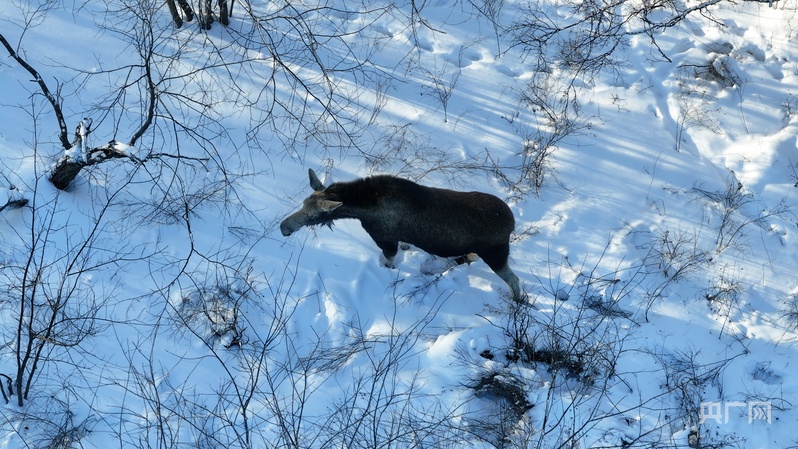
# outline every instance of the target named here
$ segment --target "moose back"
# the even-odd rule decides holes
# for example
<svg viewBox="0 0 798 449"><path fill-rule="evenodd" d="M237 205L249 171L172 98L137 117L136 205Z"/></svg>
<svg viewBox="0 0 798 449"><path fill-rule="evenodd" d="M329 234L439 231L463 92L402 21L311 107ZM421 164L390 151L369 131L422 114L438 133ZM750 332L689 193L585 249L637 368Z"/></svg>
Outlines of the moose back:
<svg viewBox="0 0 798 449"><path fill-rule="evenodd" d="M287 237L304 226L325 224L331 225L334 220L347 218L358 219L383 253L386 266L391 267L400 242L408 243L437 256L452 257L475 253L509 286L514 299L521 300L519 280L508 265L509 239L515 225L514 217L509 207L498 197L480 192L462 192L423 186L410 181L392 176L382 175L335 183L325 187L311 168L308 179L314 191L304 202L301 209L285 219L279 226L283 235Z"/></svg>

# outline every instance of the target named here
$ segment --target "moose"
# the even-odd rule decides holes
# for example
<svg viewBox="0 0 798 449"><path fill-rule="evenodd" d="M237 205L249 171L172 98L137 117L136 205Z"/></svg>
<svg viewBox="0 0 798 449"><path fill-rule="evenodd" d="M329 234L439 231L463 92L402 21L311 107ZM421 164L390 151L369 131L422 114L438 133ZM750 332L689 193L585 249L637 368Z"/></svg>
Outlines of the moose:
<svg viewBox="0 0 798 449"><path fill-rule="evenodd" d="M394 260L400 242L413 245L431 254L443 257L456 257L475 253L508 285L515 300L520 301L522 296L518 278L508 265L510 233L514 230L515 220L510 208L499 197L479 192L463 192L423 186L409 180L387 175L378 175L345 182L337 182L325 187L313 170L309 169L309 179L313 192L303 203L302 208L285 219L279 227L286 238L304 226L323 225L331 226L334 220L347 218L358 219L364 229L383 252L386 267L394 268Z"/></svg>

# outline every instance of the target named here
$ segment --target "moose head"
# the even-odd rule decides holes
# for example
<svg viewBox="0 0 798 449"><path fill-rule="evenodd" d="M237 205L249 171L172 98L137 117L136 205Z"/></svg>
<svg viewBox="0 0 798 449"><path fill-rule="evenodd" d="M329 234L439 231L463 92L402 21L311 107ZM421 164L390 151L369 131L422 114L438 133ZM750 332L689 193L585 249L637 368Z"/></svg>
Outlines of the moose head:
<svg viewBox="0 0 798 449"><path fill-rule="evenodd" d="M280 227L281 233L285 236L289 236L304 226L323 225L331 226L333 219L337 218L331 213L343 205L343 202L330 199L329 195L325 194L326 189L313 170L309 169L308 173L309 177L310 185L314 191L309 197L304 200L301 209L288 217L281 223Z"/></svg>

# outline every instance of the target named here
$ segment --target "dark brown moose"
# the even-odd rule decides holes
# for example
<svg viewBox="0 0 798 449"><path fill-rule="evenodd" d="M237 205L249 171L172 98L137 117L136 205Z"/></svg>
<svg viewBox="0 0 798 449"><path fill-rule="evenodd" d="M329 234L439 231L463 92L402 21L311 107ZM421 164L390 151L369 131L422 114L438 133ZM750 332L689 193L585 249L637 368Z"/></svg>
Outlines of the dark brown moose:
<svg viewBox="0 0 798 449"><path fill-rule="evenodd" d="M462 192L422 186L411 181L391 176L381 175L332 184L326 188L311 168L309 174L310 184L314 191L304 202L301 209L284 220L279 227L283 235L287 237L304 226L331 224L334 220L346 218L358 219L365 230L383 252L386 266L391 268L400 242L408 243L436 256L453 257L476 253L509 287L515 300L523 299L518 278L508 266L510 233L514 230L515 220L510 208L500 199L492 195L479 192Z"/></svg>

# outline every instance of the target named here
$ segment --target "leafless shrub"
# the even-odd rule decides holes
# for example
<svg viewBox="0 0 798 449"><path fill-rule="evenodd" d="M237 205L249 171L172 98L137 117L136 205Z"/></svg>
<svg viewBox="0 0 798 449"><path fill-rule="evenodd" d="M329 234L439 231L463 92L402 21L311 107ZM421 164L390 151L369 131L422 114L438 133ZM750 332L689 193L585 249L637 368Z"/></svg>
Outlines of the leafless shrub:
<svg viewBox="0 0 798 449"><path fill-rule="evenodd" d="M83 227L62 225L61 220L73 213L58 198L48 201L39 201L31 205L31 213L24 215L20 226L6 237L13 250L6 254L0 275L0 309L15 325L2 330L3 347L13 364L13 391L18 406L22 407L35 392L40 373L61 356L72 351L80 352L82 343L105 328L103 310L114 287L103 283L95 285L87 280L110 265L124 266L134 259L125 244L117 244L112 251L104 247L111 231L105 228L106 219L113 207L113 196L105 203L98 202L93 215L84 217ZM32 195L39 198L39 182L29 188Z"/></svg>
<svg viewBox="0 0 798 449"><path fill-rule="evenodd" d="M562 140L588 127L588 122L580 116L580 106L575 91L568 86L560 86L560 90L548 80L540 84L530 83L522 95L521 101L531 112L534 116L533 133L525 138L522 151L521 178L533 186L535 194L539 195L547 173L553 173L551 163L552 155Z"/></svg>
<svg viewBox="0 0 798 449"><path fill-rule="evenodd" d="M509 189L513 192L515 198L521 198L531 192L539 196L547 177L553 177L556 181L556 173L553 163L554 156L562 140L590 127L589 121L580 116L580 107L576 90L546 72L537 74L534 80L528 84L524 90L519 92L521 109L510 120L523 137L521 147L516 160L509 164L491 160L493 174Z"/></svg>
<svg viewBox="0 0 798 449"><path fill-rule="evenodd" d="M595 294L611 294L607 289L616 283L617 273L607 276L597 276L594 270L582 270L577 276L582 285L554 283L545 287L544 292L554 306L554 313L541 316L529 303L508 304L506 323L501 327L509 341L506 356L510 361L545 365L550 373L562 372L566 379L576 379L588 386L600 383L602 378L613 375L616 361L619 356L619 344L623 337L617 334L613 320L617 318L627 318L631 315L619 309L617 305L610 305L601 300L601 307L596 306ZM580 299L574 302L574 295ZM569 271L575 268L568 266Z"/></svg>
<svg viewBox="0 0 798 449"><path fill-rule="evenodd" d="M180 434L187 426L190 415L186 413L191 407L192 399L186 390L182 390L155 357L154 340L160 330L160 326L154 328L154 335L148 335L146 339L125 342L124 356L128 363L126 376L115 381L127 394L117 406L119 415L125 417L117 422L117 429L109 428L118 431L117 440L126 446L141 449L153 447L172 449L179 447Z"/></svg>
<svg viewBox="0 0 798 449"><path fill-rule="evenodd" d="M286 291L295 277L288 265L282 272L256 280L248 269L250 260L242 259L237 266L230 264L210 264L202 274L199 270L182 272L181 279L196 286L168 297L168 291L158 292L162 297L155 296L163 305L146 335L122 342L127 363L125 375L115 381L125 400L118 404L117 438L127 446L144 448L153 447L168 448L179 447L186 441L195 442L200 447L250 448L261 432L274 430L293 409L281 401L285 379L302 381L301 373L292 370L302 363L300 352L284 352L282 345L292 348L287 329L297 303ZM192 344L182 346L201 349L197 351L170 351L170 362L157 356L160 346L176 335ZM173 375L167 363L186 364L188 353L199 354L191 363L197 370ZM273 415L264 410L279 403L281 415ZM286 360L269 358L270 351L289 356ZM293 406L302 407L304 402L294 401ZM264 418L256 417L256 411L262 411ZM292 434L280 436L283 442ZM257 326L249 320L256 316ZM302 388L301 382L290 387ZM268 438L276 438L272 432Z"/></svg>
<svg viewBox="0 0 798 449"><path fill-rule="evenodd" d="M72 414L68 412L64 414L65 420L55 432L51 441L42 449L72 449L83 446L79 443L89 432L89 430L84 423L76 425L72 421Z"/></svg>
<svg viewBox="0 0 798 449"><path fill-rule="evenodd" d="M784 301L782 310L783 316L789 324L792 330L798 330L798 292L793 291Z"/></svg>
<svg viewBox="0 0 798 449"><path fill-rule="evenodd" d="M418 181L430 175L441 175L451 183L456 184L474 173L488 173L492 172L491 164L487 161L461 155L457 152L450 149L432 147L428 138L418 134L411 123L399 126L390 126L385 128L386 133L377 141L372 149L362 155L370 173L391 173Z"/></svg>
<svg viewBox="0 0 798 449"><path fill-rule="evenodd" d="M616 366L622 354L626 332L617 319L627 320L626 316L597 312L589 307L588 292L594 290L574 284L556 282L544 288L543 294L550 309L544 313L530 304L507 304L503 323L499 326L508 340L503 357L507 366L529 367L534 369L535 382L547 387L537 390L540 400L524 403L516 400L516 408L507 425L516 425L511 447L518 447L518 438L523 439L521 447L544 447L555 440L557 447L578 447L593 427L619 412L616 408L610 411L604 410L601 404L610 391L610 384L618 380ZM532 406L536 420L516 419L520 410L517 405ZM510 398L520 397L516 388L505 388ZM598 287L598 279L615 277L592 275L594 281L586 283ZM509 386L518 385L521 378L510 376ZM524 379L523 388L531 388L530 380ZM493 378L489 375L485 375L486 383ZM567 400L562 400L561 395L567 395ZM498 371L503 377L506 371ZM537 303L545 299L539 297Z"/></svg>
<svg viewBox="0 0 798 449"><path fill-rule="evenodd" d="M404 329L397 328L395 322L389 322L389 332L358 340L365 343L356 356L366 359L366 365L347 382L340 400L336 401L332 411L316 429L319 448L335 447L366 448L399 446L422 447L456 447L465 440L462 430L450 424L456 415L456 410L446 408L433 397L423 395L419 378L413 375L398 376L407 356L413 352L425 328L437 314L445 300L439 299L419 321ZM424 399L423 403L417 399Z"/></svg>
<svg viewBox="0 0 798 449"><path fill-rule="evenodd" d="M783 117L786 124L792 117L798 114L798 96L790 93L782 100L780 106L783 113Z"/></svg>
<svg viewBox="0 0 798 449"><path fill-rule="evenodd" d="M635 271L635 276L642 280L637 285L643 291L642 295L645 299L645 318L648 322L650 310L657 301L661 300L671 286L677 283L705 270L712 259L712 253L704 249L702 245L701 233L697 229L692 231L660 229L651 235L651 239L638 248L646 252Z"/></svg>
<svg viewBox="0 0 798 449"><path fill-rule="evenodd" d="M520 242L532 237L536 236L540 234L540 230L538 226L534 224L530 224L526 225L519 225L517 230L511 234L510 241L511 245L513 243Z"/></svg>
<svg viewBox="0 0 798 449"><path fill-rule="evenodd" d="M207 335L207 338L218 343L226 348L237 347L245 342L245 328L239 318L241 312L242 303L248 300L253 287L243 282L238 285L217 285L202 286L182 294L174 307L178 317L179 325L191 327L194 334Z"/></svg>
<svg viewBox="0 0 798 449"><path fill-rule="evenodd" d="M371 111L370 117L368 121L368 126L371 126L375 124L382 111L389 101L388 94L389 84L384 81L376 81L374 88L374 105Z"/></svg>
<svg viewBox="0 0 798 449"><path fill-rule="evenodd" d="M744 80L737 72L730 56L726 55L713 55L705 64L683 64L678 67L688 69L692 71L692 76L697 79L701 79L715 83L722 88L728 88L740 86L744 84Z"/></svg>
<svg viewBox="0 0 798 449"><path fill-rule="evenodd" d="M18 427L17 435L25 447L31 447L43 449L76 449L84 447L83 440L91 431L97 417L91 416L78 416L72 408L71 404L59 398L47 396L33 398L27 403L24 409L10 409L3 414L8 423Z"/></svg>
<svg viewBox="0 0 798 449"><path fill-rule="evenodd" d="M662 276L672 282L681 280L702 269L711 260L710 253L702 249L700 245L700 233L696 231L677 230L672 232L667 229L657 231L654 236L649 252L644 260L646 264L656 265L656 269L661 272Z"/></svg>
<svg viewBox="0 0 798 449"><path fill-rule="evenodd" d="M745 78L739 73L734 59L726 54L710 54L708 62L697 64L684 64L679 67L678 77L679 81L679 89L676 97L679 109L677 144L677 151L681 148L684 132L692 126L700 126L717 134L723 134L723 130L712 115L721 108L715 104L720 91L733 88L742 100L742 90L746 82Z"/></svg>
<svg viewBox="0 0 798 449"><path fill-rule="evenodd" d="M535 406L528 401L526 390L522 381L509 374L491 371L483 373L468 387L474 390L478 397L486 396L506 401L518 418L530 408Z"/></svg>
<svg viewBox="0 0 798 449"><path fill-rule="evenodd" d="M504 5L504 0L469 0L469 3L482 15L490 22L493 28L496 41L497 51L497 57L502 54L501 37L503 30L503 26L500 18Z"/></svg>
<svg viewBox="0 0 798 449"><path fill-rule="evenodd" d="M449 102L459 80L462 71L457 67L453 67L447 60L441 69L428 69L423 66L419 68L424 75L422 90L429 96L436 100L442 108L444 113L444 122L448 123L448 108Z"/></svg>
<svg viewBox="0 0 798 449"><path fill-rule="evenodd" d="M616 70L620 62L617 54L626 47L631 36L648 35L652 46L664 60L670 60L657 44L657 37L668 28L675 27L692 15L700 14L712 20L712 8L722 0L711 0L689 5L671 0L661 0L646 2L621 1L617 2L587 1L569 0L559 6L570 13L562 15L546 14L546 3L531 2L526 6L528 10L508 29L513 44L521 48L529 55L537 60L538 67L566 67L576 75L574 79L588 80L601 71Z"/></svg>
<svg viewBox="0 0 798 449"><path fill-rule="evenodd" d="M795 163L791 161L789 163L790 169L792 173L790 175L790 180L794 182L793 187L798 187L798 164Z"/></svg>
<svg viewBox="0 0 798 449"><path fill-rule="evenodd" d="M717 234L715 242L716 246L715 251L719 254L731 248L742 249L746 246L747 230L751 225L755 225L766 231L772 231L771 219L778 219L782 220L793 215L790 205L783 198L775 207L766 208L757 200L754 194L746 190L743 185L732 174L727 180L725 190L710 191L697 187L693 189L710 207L716 221Z"/></svg>
<svg viewBox="0 0 798 449"><path fill-rule="evenodd" d="M546 171L550 169L551 155L556 149L557 142L587 126L587 121L579 117L579 91L592 83L597 74L617 72L624 59L619 55L628 45L629 37L643 34L649 37L652 46L664 60L670 60L657 44L657 37L664 31L679 24L693 14L701 14L712 20L711 9L722 0L709 0L692 6L671 0L659 0L651 2L638 2L627 0L615 2L568 0L558 5L566 14L549 15L546 2L531 2L525 5L526 10L506 29L512 46L521 48L534 68L535 73L523 98L524 103L530 106L535 119L529 126L534 131L524 134L522 174L518 179L504 181L513 186L529 185L539 195ZM694 121L709 123L703 105L695 106L685 95L680 119L677 151L681 143L683 129ZM724 79L730 79L734 71L721 61L713 69L723 71ZM527 184L520 184L518 180L527 180ZM694 89L684 89L691 94Z"/></svg>
<svg viewBox="0 0 798 449"><path fill-rule="evenodd" d="M679 352L653 354L666 374L662 387L672 395L675 401L675 409L671 419L672 432L689 428L688 445L694 448L724 448L740 440L733 435L718 435L710 427L710 423L702 422L702 402L718 400L723 395L721 376L728 365L733 361L734 357L702 365L699 361L699 351L687 350Z"/></svg>
<svg viewBox="0 0 798 449"><path fill-rule="evenodd" d="M465 430L496 448L509 448L523 446L519 440L529 438L532 433L526 414L535 404L530 403L527 397L528 393L528 386L525 379L521 378L510 369L481 368L474 379L467 386L480 401L482 407L472 413L472 418L467 421Z"/></svg>
<svg viewBox="0 0 798 449"><path fill-rule="evenodd" d="M685 138L686 131L693 127L698 126L717 134L723 134L720 125L713 117L713 113L717 112L720 108L715 104L717 99L714 93L715 89L701 77L689 74L684 69L677 74L678 84L678 90L675 96L679 112L677 120L676 151L680 151Z"/></svg>
<svg viewBox="0 0 798 449"><path fill-rule="evenodd" d="M724 321L719 334L719 339L728 325L732 324L736 313L740 311L740 297L743 290L743 284L739 278L726 267L719 269L717 279L713 281L711 286L706 289L704 296L711 310Z"/></svg>

